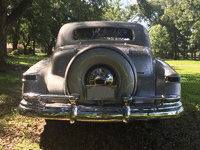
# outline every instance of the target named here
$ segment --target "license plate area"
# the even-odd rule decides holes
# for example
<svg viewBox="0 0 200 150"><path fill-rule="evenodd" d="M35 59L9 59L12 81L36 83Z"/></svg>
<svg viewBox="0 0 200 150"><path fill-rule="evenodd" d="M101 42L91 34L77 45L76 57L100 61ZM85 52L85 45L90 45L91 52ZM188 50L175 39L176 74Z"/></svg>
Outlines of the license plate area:
<svg viewBox="0 0 200 150"><path fill-rule="evenodd" d="M90 85L86 85L86 100L116 100L116 92L117 86L115 85L108 85L102 86Z"/></svg>

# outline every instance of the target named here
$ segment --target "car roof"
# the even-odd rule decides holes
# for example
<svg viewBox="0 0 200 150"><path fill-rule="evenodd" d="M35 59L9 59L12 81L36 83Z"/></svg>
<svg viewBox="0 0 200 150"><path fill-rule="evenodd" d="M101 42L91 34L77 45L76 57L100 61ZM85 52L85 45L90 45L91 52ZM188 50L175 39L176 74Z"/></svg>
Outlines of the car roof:
<svg viewBox="0 0 200 150"><path fill-rule="evenodd" d="M145 44L144 39L146 39L147 38L144 32L145 29L146 31L145 27L138 23L131 22L127 22L109 21L87 21L83 22L76 22L68 23L62 26L60 30L58 35L56 47L59 47L67 45L75 45L81 43L79 42L86 43L90 43L93 41L89 40L84 41L78 40L74 40L73 35L74 37L74 31L77 29L82 28L86 28L103 27L108 27L123 28L132 29L130 30L134 31L138 30L143 37L143 40L142 42L141 40L139 45L145 46L149 46L148 39ZM112 42L116 43L116 42L120 43L124 43L124 41L108 41L98 40L94 41L98 43L101 42L105 43L107 42L112 43ZM128 41L125 43L129 44L133 44L133 41ZM143 42L143 45L142 44Z"/></svg>

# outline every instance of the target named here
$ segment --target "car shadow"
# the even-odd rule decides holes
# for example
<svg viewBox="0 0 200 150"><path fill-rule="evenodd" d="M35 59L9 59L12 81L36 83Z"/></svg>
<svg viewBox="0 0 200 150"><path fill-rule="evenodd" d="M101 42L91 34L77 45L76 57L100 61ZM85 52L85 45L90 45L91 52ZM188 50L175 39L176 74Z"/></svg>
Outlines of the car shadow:
<svg viewBox="0 0 200 150"><path fill-rule="evenodd" d="M149 122L143 121L135 121L128 124L120 123L94 123L76 122L75 124L71 124L67 121L53 121L49 120L45 126L42 134L41 135L40 148L45 150L62 149L145 149L149 148L154 149L157 144L157 140L154 140L159 137L162 129L162 122L158 120L153 121Z"/></svg>

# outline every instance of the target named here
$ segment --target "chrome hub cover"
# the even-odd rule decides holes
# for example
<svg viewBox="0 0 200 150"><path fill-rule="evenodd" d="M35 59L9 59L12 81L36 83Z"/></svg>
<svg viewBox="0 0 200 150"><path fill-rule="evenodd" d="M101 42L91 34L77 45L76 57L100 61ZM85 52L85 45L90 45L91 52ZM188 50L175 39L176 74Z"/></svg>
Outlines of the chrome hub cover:
<svg viewBox="0 0 200 150"><path fill-rule="evenodd" d="M89 70L86 76L86 85L115 85L116 83L116 77L114 71L113 71L109 68L105 66L106 67L95 67Z"/></svg>

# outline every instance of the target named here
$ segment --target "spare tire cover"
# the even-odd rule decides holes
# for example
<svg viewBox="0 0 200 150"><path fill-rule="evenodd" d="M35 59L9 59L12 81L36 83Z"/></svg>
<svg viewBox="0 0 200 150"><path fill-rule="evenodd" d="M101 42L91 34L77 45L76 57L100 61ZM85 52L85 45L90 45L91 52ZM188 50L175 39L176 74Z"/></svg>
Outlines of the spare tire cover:
<svg viewBox="0 0 200 150"><path fill-rule="evenodd" d="M116 101L110 101L110 103L123 103L122 98L122 96L133 95L134 95L136 91L137 81L137 76L135 67L130 58L123 52L117 48L109 46L105 46L97 47L99 46L94 46L85 49L81 51L76 55L75 55L69 63L66 70L65 77L66 80L65 85L65 94L69 95L73 93L78 93L80 96L79 102L84 103L92 103L92 101L85 100L86 88L85 81L85 77L87 73L88 70L94 66L98 65L102 65L107 66L113 70L116 74L117 78L117 84Z"/></svg>

